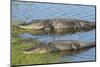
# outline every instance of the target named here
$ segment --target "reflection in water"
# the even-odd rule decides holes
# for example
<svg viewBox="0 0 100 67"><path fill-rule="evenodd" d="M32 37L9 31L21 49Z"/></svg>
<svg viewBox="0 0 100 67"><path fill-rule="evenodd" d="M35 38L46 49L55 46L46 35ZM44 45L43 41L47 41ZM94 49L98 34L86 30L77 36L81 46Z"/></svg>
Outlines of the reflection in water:
<svg viewBox="0 0 100 67"><path fill-rule="evenodd" d="M45 30L44 33L47 34L52 34L61 35L72 34L78 32L85 32L91 30L89 29L77 29L73 28L67 29L69 28L65 29L67 28L57 28L53 30Z"/></svg>
<svg viewBox="0 0 100 67"><path fill-rule="evenodd" d="M95 56L96 58L95 53L95 48L91 48L89 49L81 50L77 52L73 52L73 53L68 55L68 52L67 54L63 53L61 54L62 56L60 57L63 57L59 59L58 62L66 62L66 60L70 60L68 62L82 61L95 61Z"/></svg>
<svg viewBox="0 0 100 67"><path fill-rule="evenodd" d="M65 29L59 28L61 29L55 29L54 32L56 34L64 35L65 34L78 32L79 30L80 29L75 30L77 29Z"/></svg>

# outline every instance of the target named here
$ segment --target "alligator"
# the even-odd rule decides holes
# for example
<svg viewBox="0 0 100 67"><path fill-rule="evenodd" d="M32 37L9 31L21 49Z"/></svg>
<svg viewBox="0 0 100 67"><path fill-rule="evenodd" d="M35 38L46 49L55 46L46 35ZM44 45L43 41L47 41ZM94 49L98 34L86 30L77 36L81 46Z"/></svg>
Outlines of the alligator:
<svg viewBox="0 0 100 67"><path fill-rule="evenodd" d="M34 53L41 53L39 54L46 53L51 53L65 51L78 51L82 49L95 47L96 45L95 41L90 42L86 41L70 40L58 40L54 41L46 43L41 43L38 45L32 47L32 48L24 50L23 53L29 54Z"/></svg>
<svg viewBox="0 0 100 67"><path fill-rule="evenodd" d="M84 29L82 30L86 29L90 30L95 28L95 22L86 21L84 20L70 19L58 19L54 18L56 19L48 19L36 20L32 20L30 23L22 24L19 25L20 28L29 29L37 29L41 30L39 29L48 30L61 29L61 28L68 29L82 29L80 30Z"/></svg>
<svg viewBox="0 0 100 67"><path fill-rule="evenodd" d="M91 22L82 20L70 19L46 19L42 20L34 20L29 23L19 25L20 28L27 29L35 29L43 31L43 33L50 34L51 33L56 34L60 34L64 35L65 34L78 32L83 31L88 31L94 29L95 29L95 22Z"/></svg>

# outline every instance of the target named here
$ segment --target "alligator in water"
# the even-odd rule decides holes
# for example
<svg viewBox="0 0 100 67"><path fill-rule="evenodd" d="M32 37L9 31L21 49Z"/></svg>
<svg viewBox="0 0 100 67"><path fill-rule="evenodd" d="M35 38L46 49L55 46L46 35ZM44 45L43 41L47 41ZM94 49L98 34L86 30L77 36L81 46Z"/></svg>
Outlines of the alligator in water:
<svg viewBox="0 0 100 67"><path fill-rule="evenodd" d="M58 41L54 41L47 43L41 43L40 45L34 46L32 48L25 50L24 49L24 53L28 54L33 53L51 53L55 52L68 51L79 51L80 49L91 48L96 46L96 45L95 41L89 42L80 41L76 40L56 40Z"/></svg>

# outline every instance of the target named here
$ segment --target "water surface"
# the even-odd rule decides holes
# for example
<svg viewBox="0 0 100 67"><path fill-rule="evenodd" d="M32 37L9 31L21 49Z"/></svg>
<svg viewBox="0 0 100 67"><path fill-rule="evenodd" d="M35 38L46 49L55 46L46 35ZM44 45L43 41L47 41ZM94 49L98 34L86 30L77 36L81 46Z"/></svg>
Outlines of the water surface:
<svg viewBox="0 0 100 67"><path fill-rule="evenodd" d="M41 19L56 18L67 18L72 19L70 18L74 19L78 19L91 21L95 21L95 6L89 6L75 5L69 5L65 4L67 5L60 4L56 4L42 3L27 2L12 2L12 19L22 20L28 22L29 22L35 19Z"/></svg>
<svg viewBox="0 0 100 67"><path fill-rule="evenodd" d="M48 42L56 40L76 40L89 41L95 41L95 29L90 31L84 32L77 32L73 34L66 34L62 35L56 34L49 34L45 35L47 34L41 35L33 35L28 33L20 34L21 37L25 38L29 38L36 39L43 42ZM87 35L88 35L88 36L87 37Z"/></svg>

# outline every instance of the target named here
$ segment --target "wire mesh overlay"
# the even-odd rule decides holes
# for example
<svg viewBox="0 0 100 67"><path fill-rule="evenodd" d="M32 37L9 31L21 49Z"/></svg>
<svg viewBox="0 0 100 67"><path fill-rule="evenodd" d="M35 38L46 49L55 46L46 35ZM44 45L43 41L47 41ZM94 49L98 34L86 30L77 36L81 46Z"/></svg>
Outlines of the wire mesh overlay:
<svg viewBox="0 0 100 67"><path fill-rule="evenodd" d="M67 5L61 4L56 4L42 3L28 2L12 2L12 19L13 19L17 20L16 19L24 21L28 22L27 23L35 19L46 19L51 18L49 19L54 18L60 18L75 19L79 19L91 21L95 21L95 6L90 6L76 5L69 5L65 4ZM86 55L85 57L81 55L76 57L81 58L85 58L87 59ZM55 38L53 38L52 39L46 36L42 36L42 38L45 37L52 40L53 39L53 40L57 37L55 36ZM95 38L95 34L94 36L95 32L93 35L94 37L92 38ZM78 38L80 38L80 34L77 35L79 35ZM39 36L36 37L39 38ZM53 37L54 37L53 35L52 38ZM74 37L73 35L72 37Z"/></svg>

